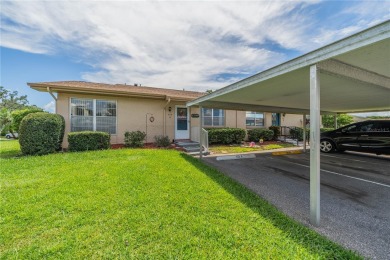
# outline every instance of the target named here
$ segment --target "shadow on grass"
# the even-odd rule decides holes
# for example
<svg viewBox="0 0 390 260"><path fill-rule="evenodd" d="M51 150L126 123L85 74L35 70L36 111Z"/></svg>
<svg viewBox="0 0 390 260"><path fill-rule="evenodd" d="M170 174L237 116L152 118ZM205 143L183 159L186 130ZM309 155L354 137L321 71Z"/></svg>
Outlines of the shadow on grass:
<svg viewBox="0 0 390 260"><path fill-rule="evenodd" d="M12 145L15 144L16 140L4 140L0 139L0 159L5 159L16 158L22 156L22 154L18 145Z"/></svg>
<svg viewBox="0 0 390 260"><path fill-rule="evenodd" d="M291 238L309 251L314 254L318 254L326 259L364 259L353 251L346 249L324 237L307 227L301 224L279 211L272 205L244 186L210 166L206 165L198 159L182 153L181 155L186 161L190 163L231 194L242 203L255 212L268 220L276 227L285 233L287 238Z"/></svg>

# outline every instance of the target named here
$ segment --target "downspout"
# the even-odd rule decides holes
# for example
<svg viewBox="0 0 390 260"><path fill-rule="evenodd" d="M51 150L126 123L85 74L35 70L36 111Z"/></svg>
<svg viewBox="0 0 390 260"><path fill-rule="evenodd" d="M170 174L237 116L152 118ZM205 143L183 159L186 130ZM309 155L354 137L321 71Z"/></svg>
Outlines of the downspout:
<svg viewBox="0 0 390 260"><path fill-rule="evenodd" d="M55 101L55 111L53 112L57 113L57 98L53 93L50 88L51 87L47 87L47 89L48 93L52 96Z"/></svg>
<svg viewBox="0 0 390 260"><path fill-rule="evenodd" d="M238 117L237 119L238 113L236 109L236 129L238 126Z"/></svg>
<svg viewBox="0 0 390 260"><path fill-rule="evenodd" d="M166 96L167 103L165 105L163 111L164 112L163 119L163 135L166 136L166 109L169 104L170 104L171 98Z"/></svg>
<svg viewBox="0 0 390 260"><path fill-rule="evenodd" d="M52 92L50 88L51 87L47 87L47 89L48 93L52 96L55 101L57 101L57 99L53 93Z"/></svg>

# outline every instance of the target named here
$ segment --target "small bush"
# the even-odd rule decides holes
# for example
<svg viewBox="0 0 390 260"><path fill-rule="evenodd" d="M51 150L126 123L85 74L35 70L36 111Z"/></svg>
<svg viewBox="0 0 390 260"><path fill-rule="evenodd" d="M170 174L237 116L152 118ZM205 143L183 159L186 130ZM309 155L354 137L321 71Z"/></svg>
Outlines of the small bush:
<svg viewBox="0 0 390 260"><path fill-rule="evenodd" d="M64 120L62 116L57 114L51 114L44 112L38 112L29 114L21 121L19 129L19 141L21 148L22 153L28 155L42 155L46 154L53 153L59 149L62 142L61 136L61 132L64 126Z"/></svg>
<svg viewBox="0 0 390 260"><path fill-rule="evenodd" d="M127 132L129 131L125 132L125 138L124 143L125 141L125 147L131 147L135 148L138 147L142 147L144 143L143 143L146 136L146 134L145 132L137 131Z"/></svg>
<svg viewBox="0 0 390 260"><path fill-rule="evenodd" d="M160 136L156 136L154 137L155 143L155 145L158 147L166 147L170 146L170 140L168 136L158 135Z"/></svg>
<svg viewBox="0 0 390 260"><path fill-rule="evenodd" d="M222 144L241 143L244 139L246 135L246 130L239 128L210 128L212 129L207 129L208 133L209 141L210 144L215 143Z"/></svg>
<svg viewBox="0 0 390 260"><path fill-rule="evenodd" d="M273 139L274 133L273 131L268 129L264 129L260 128L261 129L251 129L247 131L248 135L248 140L252 142L259 142L260 139L263 139L264 141L268 141Z"/></svg>
<svg viewBox="0 0 390 260"><path fill-rule="evenodd" d="M87 131L83 131L81 132L72 132L68 134L68 141L69 145L68 147L69 151L73 152L78 151L103 150L111 148L110 147L110 134L105 132Z"/></svg>
<svg viewBox="0 0 390 260"><path fill-rule="evenodd" d="M26 108L28 109L16 110L11 113L12 120L11 129L14 131L19 132L19 129L22 119L29 114L40 112L43 112L43 110L39 108Z"/></svg>
<svg viewBox="0 0 390 260"><path fill-rule="evenodd" d="M292 139L298 139L300 141L304 140L303 139L303 128L299 127L291 127L289 132ZM306 129L306 139L309 140L310 134L310 129Z"/></svg>
<svg viewBox="0 0 390 260"><path fill-rule="evenodd" d="M272 140L277 140L280 135L280 127L278 126L270 126L269 129L273 131L273 135Z"/></svg>

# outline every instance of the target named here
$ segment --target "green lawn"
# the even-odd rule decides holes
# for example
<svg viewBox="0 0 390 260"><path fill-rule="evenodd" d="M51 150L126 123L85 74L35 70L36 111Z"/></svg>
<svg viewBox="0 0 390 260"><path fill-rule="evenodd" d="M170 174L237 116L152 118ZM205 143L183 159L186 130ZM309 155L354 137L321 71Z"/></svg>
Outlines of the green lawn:
<svg viewBox="0 0 390 260"><path fill-rule="evenodd" d="M347 259L360 258L355 254L346 250L290 219L250 191L213 169L203 164L196 159L172 150L125 149L78 153L67 153L33 157L8 158L18 154L17 142L11 141L0 145L2 150L6 150L7 158L1 157L0 258L5 259L84 259L138 258L149 259L243 259Z"/></svg>
<svg viewBox="0 0 390 260"><path fill-rule="evenodd" d="M268 144L255 147L246 147L239 145L214 145L209 147L209 151L213 153L241 153L252 152L270 150L282 148L292 147L296 146L290 143L278 143L276 144Z"/></svg>
<svg viewBox="0 0 390 260"><path fill-rule="evenodd" d="M16 156L21 155L20 147L18 141L16 140L14 140L0 139L0 158L4 159L7 158L15 157Z"/></svg>

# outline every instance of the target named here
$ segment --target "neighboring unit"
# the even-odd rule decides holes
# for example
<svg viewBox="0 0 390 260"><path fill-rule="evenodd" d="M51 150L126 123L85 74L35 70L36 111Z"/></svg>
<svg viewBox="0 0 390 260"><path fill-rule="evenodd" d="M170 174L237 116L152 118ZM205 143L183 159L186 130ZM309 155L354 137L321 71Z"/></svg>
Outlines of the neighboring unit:
<svg viewBox="0 0 390 260"><path fill-rule="evenodd" d="M172 140L186 140L199 141L199 133L200 112L198 107L186 107L186 102L207 94L200 92L157 88L119 84L109 84L73 81L59 82L27 83L30 87L36 90L50 93L56 100L56 112L64 117L66 122L65 136L70 132L88 130L109 132L111 136L111 144L124 144L124 132L141 130L146 133L146 143L154 142L154 136L161 135L167 136ZM203 128L229 127L246 129L268 127L272 125L295 126L302 126L302 115L242 111L206 108L202 109L203 117ZM68 144L66 138L62 147L66 148ZM56 97L53 93L57 93Z"/></svg>

